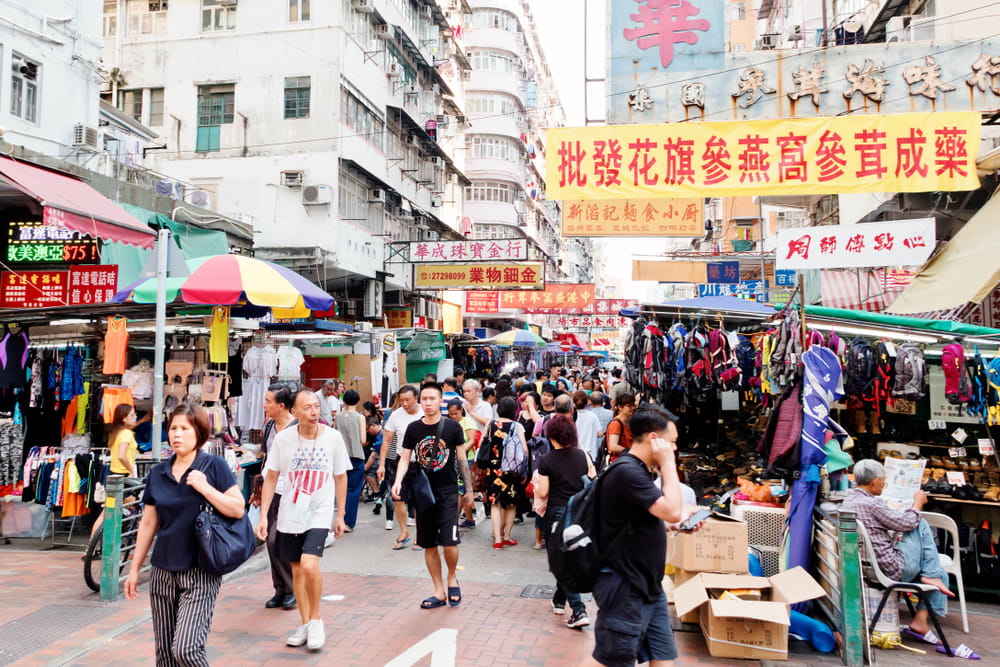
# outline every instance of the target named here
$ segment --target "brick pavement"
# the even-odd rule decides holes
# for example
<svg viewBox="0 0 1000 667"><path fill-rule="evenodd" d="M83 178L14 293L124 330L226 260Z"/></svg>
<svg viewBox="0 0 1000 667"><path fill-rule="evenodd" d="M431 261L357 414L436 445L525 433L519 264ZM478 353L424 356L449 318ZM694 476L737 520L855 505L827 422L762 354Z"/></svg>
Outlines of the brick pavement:
<svg viewBox="0 0 1000 667"><path fill-rule="evenodd" d="M366 576L325 573L324 595L343 595L343 600L323 601L323 614L329 639L323 652L315 653L284 647L284 639L298 624L297 612L266 610L261 603L271 594L267 573L259 571L225 582L219 599L208 647L212 665L323 664L334 661L339 665L383 665L441 627L458 630L456 665L499 666L516 665L565 666L578 664L593 648L593 632L576 632L562 627L560 618L551 614L546 600L520 598L521 586L463 581L464 603L455 609L419 610L418 602L430 593L428 580L405 577ZM0 637L7 623L58 605L93 609L94 619L62 630L15 663L26 665L100 665L110 667L152 664L153 640L145 592L136 602L101 603L83 584L79 553L35 553L2 551L0 557L0 615ZM982 664L1000 664L1000 617L982 614L970 615L971 634L965 635L956 628L959 620L955 613L945 622L955 643L966 641L984 658ZM720 661L708 656L700 633L676 633L683 665L754 665L747 661ZM922 664L948 661L944 656L916 654L900 650L877 653L882 665L911 664L916 657ZM786 666L839 664L838 657L794 652ZM3 658L4 647L0 645L0 665L11 662Z"/></svg>

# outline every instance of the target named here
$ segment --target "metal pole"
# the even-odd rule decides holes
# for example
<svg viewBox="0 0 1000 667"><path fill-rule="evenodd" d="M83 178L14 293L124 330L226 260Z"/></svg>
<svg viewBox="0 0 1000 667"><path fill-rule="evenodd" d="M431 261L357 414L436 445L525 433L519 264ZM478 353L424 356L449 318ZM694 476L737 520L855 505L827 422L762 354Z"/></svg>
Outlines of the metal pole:
<svg viewBox="0 0 1000 667"><path fill-rule="evenodd" d="M798 274L798 284L800 311L802 349L804 353L807 348L807 330L805 304L804 285L804 279L801 273Z"/></svg>
<svg viewBox="0 0 1000 667"><path fill-rule="evenodd" d="M153 459L158 463L161 459L161 435L162 425L165 353L166 301L166 281L168 249L170 241L170 232L167 228L158 231L157 249L157 267L156 271L157 287L155 322L155 344L153 413L151 441Z"/></svg>
<svg viewBox="0 0 1000 667"><path fill-rule="evenodd" d="M102 554L101 587L100 596L102 601L114 601L118 599L119 578L121 562L120 550L121 546L122 509L125 475L112 474L107 477L103 532L102 539Z"/></svg>
<svg viewBox="0 0 1000 667"><path fill-rule="evenodd" d="M839 562L838 576L840 588L840 627L843 639L842 654L842 663L850 667L863 666L867 637L865 633L862 577L856 516L854 513L842 511L839 515L839 525L837 530Z"/></svg>

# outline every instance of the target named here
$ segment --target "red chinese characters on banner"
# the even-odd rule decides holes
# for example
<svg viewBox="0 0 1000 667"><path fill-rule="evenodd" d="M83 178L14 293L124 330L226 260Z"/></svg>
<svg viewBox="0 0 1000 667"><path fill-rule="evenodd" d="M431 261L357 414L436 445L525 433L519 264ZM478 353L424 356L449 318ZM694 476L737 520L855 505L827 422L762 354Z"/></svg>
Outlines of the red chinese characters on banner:
<svg viewBox="0 0 1000 667"><path fill-rule="evenodd" d="M69 305L85 305L109 302L117 291L117 281L118 265L102 265L100 266L83 266L73 267L69 272L69 286L68 301Z"/></svg>
<svg viewBox="0 0 1000 667"><path fill-rule="evenodd" d="M459 262L514 261L527 259L527 241L523 239L510 239L508 240L430 241L413 242L409 243L409 257L412 262Z"/></svg>
<svg viewBox="0 0 1000 667"><path fill-rule="evenodd" d="M384 312L387 327L391 329L400 328L408 328L413 326L413 319L412 310L408 309L386 309Z"/></svg>
<svg viewBox="0 0 1000 667"><path fill-rule="evenodd" d="M627 327L632 323L630 319L622 316L612 317L614 316L560 315L554 320L555 328L577 328L582 327L596 329L615 329Z"/></svg>
<svg viewBox="0 0 1000 667"><path fill-rule="evenodd" d="M602 315L600 316L611 315L617 316L622 309L637 307L639 302L620 299L597 299L588 305L576 309L558 308L525 308L524 313L529 314Z"/></svg>
<svg viewBox="0 0 1000 667"><path fill-rule="evenodd" d="M466 294L466 302L465 313L483 313L490 314L499 312L500 304L500 293L496 291L485 291L479 292L471 291Z"/></svg>
<svg viewBox="0 0 1000 667"><path fill-rule="evenodd" d="M905 221L827 226L804 229L779 230L778 239L777 269L828 269L858 267L921 266L935 246L935 227L933 219L916 219Z"/></svg>
<svg viewBox="0 0 1000 667"><path fill-rule="evenodd" d="M516 292L504 292L501 296L501 307L505 309L522 309L525 313L544 312L553 312L560 313L576 311L592 306L595 298L595 286L591 284L579 284L553 285L549 284L541 291L520 293Z"/></svg>
<svg viewBox="0 0 1000 667"><path fill-rule="evenodd" d="M609 237L630 236L670 236L689 237L704 235L704 199L627 199L623 200L604 200L597 202L576 201L570 200L564 202L562 224L563 236Z"/></svg>
<svg viewBox="0 0 1000 667"><path fill-rule="evenodd" d="M18 272L2 271L0 275L0 307L32 309L67 305L69 271L28 271Z"/></svg>

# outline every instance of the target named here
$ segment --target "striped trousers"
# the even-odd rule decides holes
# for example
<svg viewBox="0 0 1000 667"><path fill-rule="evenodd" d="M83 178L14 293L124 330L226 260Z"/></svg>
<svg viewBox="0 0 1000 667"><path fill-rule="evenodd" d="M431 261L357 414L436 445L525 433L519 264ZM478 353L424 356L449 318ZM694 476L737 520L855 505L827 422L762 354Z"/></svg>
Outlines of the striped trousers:
<svg viewBox="0 0 1000 667"><path fill-rule="evenodd" d="M222 577L208 573L197 567L176 573L153 566L149 587L155 644L155 658L157 667L209 667L205 647L209 633L216 600L220 588Z"/></svg>

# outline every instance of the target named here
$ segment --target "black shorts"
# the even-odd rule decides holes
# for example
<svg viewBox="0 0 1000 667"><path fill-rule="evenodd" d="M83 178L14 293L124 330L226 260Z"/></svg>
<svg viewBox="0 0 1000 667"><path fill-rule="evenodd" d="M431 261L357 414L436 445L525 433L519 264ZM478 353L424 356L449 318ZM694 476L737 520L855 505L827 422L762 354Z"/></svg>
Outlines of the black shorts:
<svg viewBox="0 0 1000 667"><path fill-rule="evenodd" d="M300 562L302 555L310 555L322 557L324 550L324 545L329 533L329 529L310 529L302 533L296 534L289 534L278 531L275 540L275 552L279 560L292 563Z"/></svg>
<svg viewBox="0 0 1000 667"><path fill-rule="evenodd" d="M439 547L457 546L460 542L458 531L458 496L454 489L447 491L433 489L437 502L432 509L426 512L416 511L417 545L425 549Z"/></svg>
<svg viewBox="0 0 1000 667"><path fill-rule="evenodd" d="M615 571L603 570L593 589L594 599L599 608L597 621L594 627L595 647L592 656L597 662L608 667L629 666L656 660L675 660L678 656L670 623L665 595L661 592L658 600L648 601L627 581Z"/></svg>

